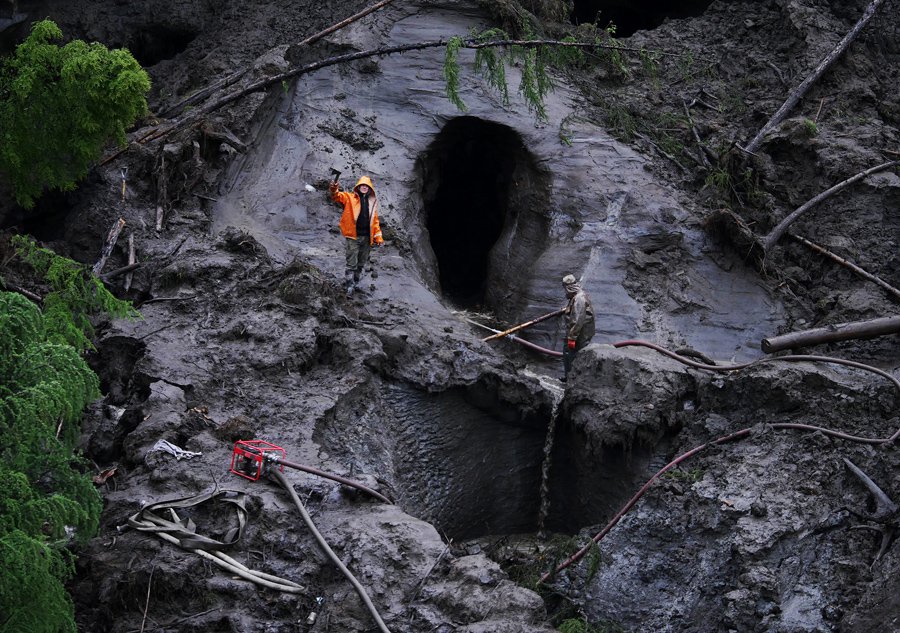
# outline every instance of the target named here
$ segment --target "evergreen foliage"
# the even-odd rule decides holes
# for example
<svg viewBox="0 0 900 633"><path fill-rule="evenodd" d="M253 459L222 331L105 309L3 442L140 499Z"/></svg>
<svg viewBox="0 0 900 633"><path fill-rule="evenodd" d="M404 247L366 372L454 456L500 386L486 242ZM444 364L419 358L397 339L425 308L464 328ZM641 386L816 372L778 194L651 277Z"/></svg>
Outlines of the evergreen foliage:
<svg viewBox="0 0 900 633"><path fill-rule="evenodd" d="M466 110L464 103L459 95L459 73L458 52L463 43L462 37L455 36L450 38L446 46L445 61L443 69L446 85L446 91L448 98L456 107L462 111Z"/></svg>
<svg viewBox="0 0 900 633"><path fill-rule="evenodd" d="M547 44L538 44L529 27L524 25L525 37L522 44L510 44L509 35L501 29L492 28L479 33L473 32L470 38L452 37L447 43L443 70L446 83L446 90L449 100L463 112L466 107L459 94L459 82L460 74L458 54L460 48L475 48L475 71L485 77L489 85L501 94L504 104L508 104L509 98L506 66L518 66L522 69L519 90L528 106L539 120L547 120L547 115L544 105L544 98L553 87L548 68L552 66L562 66L579 63L583 60L583 53L575 48ZM576 39L568 37L558 42L573 43Z"/></svg>
<svg viewBox="0 0 900 633"><path fill-rule="evenodd" d="M0 438L0 540L0 633L76 633L73 605L63 585L74 571L73 558L66 545L92 537L97 529L102 503L88 473L86 461L74 453L80 436L80 418L86 405L100 396L99 381L80 353L91 346L93 332L90 317L99 311L117 317L140 317L131 305L112 296L87 267L38 246L29 238L17 235L11 240L19 255L49 283L51 290L44 299L44 312L19 293L0 292Z"/></svg>
<svg viewBox="0 0 900 633"><path fill-rule="evenodd" d="M78 423L85 405L100 396L97 378L73 346L54 342L55 333L47 329L49 324L35 305L17 293L0 292L0 437L0 481L4 482L0 494L0 633L45 633L75 632L72 604L63 584L73 571L72 558L65 548L68 538L85 539L96 533L102 502L88 475L82 473L83 461L73 454L80 432Z"/></svg>
<svg viewBox="0 0 900 633"><path fill-rule="evenodd" d="M34 24L30 35L0 67L0 169L10 181L17 201L28 209L45 188L72 190L99 156L105 143L113 137L120 145L125 143L125 130L147 111L146 95L150 87L149 77L127 49L110 50L101 44L75 40L61 47L51 42L62 39L62 32L53 21L44 20Z"/></svg>
<svg viewBox="0 0 900 633"><path fill-rule="evenodd" d="M13 236L12 242L21 257L34 268L36 272L45 278L51 287L51 292L44 297L44 318L50 340L70 345L81 351L91 347L90 339L94 332L90 319L91 314L101 313L120 318L140 318L139 314L129 303L115 298L87 266L57 255L51 250L37 246L33 240L24 236Z"/></svg>

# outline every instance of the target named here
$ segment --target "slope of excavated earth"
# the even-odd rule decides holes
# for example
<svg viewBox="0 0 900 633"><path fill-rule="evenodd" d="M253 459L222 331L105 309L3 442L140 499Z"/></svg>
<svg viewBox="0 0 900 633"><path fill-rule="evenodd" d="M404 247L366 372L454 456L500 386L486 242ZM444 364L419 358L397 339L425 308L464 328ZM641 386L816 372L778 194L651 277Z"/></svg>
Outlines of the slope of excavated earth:
<svg viewBox="0 0 900 633"><path fill-rule="evenodd" d="M505 103L461 51L463 113L446 99L442 47L332 66L241 99L161 142L140 143L97 169L75 194L48 199L22 227L65 255L93 263L111 222L123 216L142 263L126 289L124 275L109 280L115 292L136 302L143 319L102 324L93 363L106 395L86 415L82 447L99 469L116 469L100 488L105 502L99 535L78 553L77 575L70 584L80 630L94 633L136 631L377 631L365 601L322 550L288 493L272 480L250 481L229 473L234 441L256 439L282 446L290 461L359 483L390 499L391 504L307 470L284 470L313 522L393 632L539 632L576 618L602 631L900 631L896 586L900 549L881 537L897 527L896 512L878 516L872 493L844 461L858 465L894 501L900 500L897 443L884 441L900 427L897 335L800 349L817 358L758 360L761 337L896 314L897 297L795 241L783 240L759 268L720 220L725 206L759 235L821 191L898 153L900 10L889 0L855 43L751 157L738 151L863 14L865 1L775 0L767 2L714 1L702 9L653 21L623 40L622 66L591 57L582 65L557 72L540 122L515 90L522 69L510 67L510 101ZM152 76L151 117L139 125L134 140L179 115L189 94L233 77L213 98L298 65L342 53L443 38L512 22L521 11L538 11L548 37L564 34L554 3L396 2L303 49L297 42L363 8L364 3L18 2L24 20L0 33L6 40L31 20L49 15L68 35L130 48ZM886 170L823 202L790 229L899 286L900 174ZM223 489L245 494L246 526L227 554L245 566L303 585L299 593L280 592L248 583L199 554L129 526L129 518L155 503ZM471 320L513 325L559 308L564 301L558 281L571 271L595 300L599 330L564 386L559 359L505 342L485 343ZM361 293L342 293L343 245L326 188L333 167L347 188L364 172L375 179L387 245L374 253ZM657 480L594 548L539 587L534 582L597 535L653 474L683 453L711 443ZM206 504L177 511L205 535L224 540L236 520L229 506ZM542 347L561 350L562 323L552 318L521 334ZM636 339L691 353L677 358L635 343ZM596 12L604 3L573 3L576 16ZM126 264L122 238L106 270ZM158 450L160 439L192 455Z"/></svg>

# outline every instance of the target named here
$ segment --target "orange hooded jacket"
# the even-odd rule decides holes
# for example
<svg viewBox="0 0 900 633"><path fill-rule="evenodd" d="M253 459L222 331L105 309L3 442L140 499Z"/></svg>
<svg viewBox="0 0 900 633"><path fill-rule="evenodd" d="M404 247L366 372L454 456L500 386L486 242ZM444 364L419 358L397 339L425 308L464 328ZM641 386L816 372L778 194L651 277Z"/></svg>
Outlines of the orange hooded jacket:
<svg viewBox="0 0 900 633"><path fill-rule="evenodd" d="M377 211L378 205L375 189L371 180L368 176L361 176L351 192L340 191L337 182L332 182L329 187L332 198L335 202L343 206L343 212L339 224L343 237L357 239L356 222L361 210L361 204L358 187L364 184L370 188L369 200L370 226L370 245L375 243L382 244L383 240Z"/></svg>

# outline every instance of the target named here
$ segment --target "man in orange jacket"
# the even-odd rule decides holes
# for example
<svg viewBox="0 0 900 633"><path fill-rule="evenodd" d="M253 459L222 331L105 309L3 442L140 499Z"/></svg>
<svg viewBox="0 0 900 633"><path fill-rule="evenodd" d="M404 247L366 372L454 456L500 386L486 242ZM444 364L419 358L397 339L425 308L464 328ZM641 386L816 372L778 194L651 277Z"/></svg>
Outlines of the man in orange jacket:
<svg viewBox="0 0 900 633"><path fill-rule="evenodd" d="M342 235L346 238L345 243L346 268L345 277L345 290L348 296L352 295L354 290L358 288L363 269L369 258L370 248L374 245L379 246L384 243L382 236L378 215L378 203L373 183L369 177L361 176L351 192L341 191L336 180L328 186L333 200L344 208L339 223Z"/></svg>

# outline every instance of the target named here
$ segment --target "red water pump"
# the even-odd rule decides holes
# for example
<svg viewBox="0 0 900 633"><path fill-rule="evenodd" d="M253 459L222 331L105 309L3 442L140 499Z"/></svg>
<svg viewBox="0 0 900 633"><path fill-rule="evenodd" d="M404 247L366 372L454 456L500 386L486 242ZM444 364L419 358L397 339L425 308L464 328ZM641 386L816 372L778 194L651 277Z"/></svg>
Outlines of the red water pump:
<svg viewBox="0 0 900 633"><path fill-rule="evenodd" d="M266 474L272 461L280 465L285 459L285 449L262 440L239 440L234 444L230 472L253 481L259 480L262 475ZM282 464L279 470L284 471Z"/></svg>

